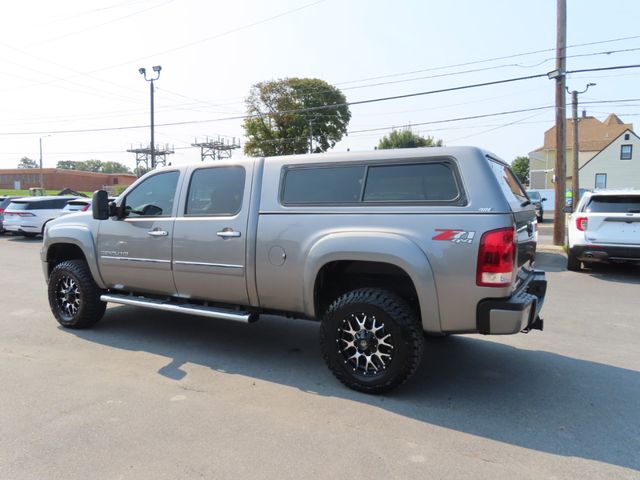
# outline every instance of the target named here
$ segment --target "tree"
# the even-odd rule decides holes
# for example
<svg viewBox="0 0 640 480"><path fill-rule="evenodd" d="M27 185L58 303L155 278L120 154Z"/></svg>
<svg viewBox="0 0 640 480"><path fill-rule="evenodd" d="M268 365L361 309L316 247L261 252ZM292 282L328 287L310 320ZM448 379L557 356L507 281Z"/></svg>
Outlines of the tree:
<svg viewBox="0 0 640 480"><path fill-rule="evenodd" d="M247 155L258 156L269 156L309 152L309 137L311 133L314 153L326 151L334 146L346 133L351 114L346 103L346 98L339 89L319 79L307 78L288 78L258 83L252 87L249 95L245 101L249 117L244 120L245 133L248 138L243 149Z"/></svg>
<svg viewBox="0 0 640 480"><path fill-rule="evenodd" d="M95 172L102 173L132 173L128 166L118 162L110 161L105 162L98 160L89 160L85 161L58 161L56 168L74 170Z"/></svg>
<svg viewBox="0 0 640 480"><path fill-rule="evenodd" d="M29 169L38 168L38 166L37 162L25 156L26 157L22 157L18 165L18 168L23 169Z"/></svg>
<svg viewBox="0 0 640 480"><path fill-rule="evenodd" d="M380 140L377 149L405 148L428 147L439 147L443 145L443 141L440 139L436 140L430 136L424 137L418 134L412 132L410 128L407 128L399 130L395 129L387 136L386 135Z"/></svg>
<svg viewBox="0 0 640 480"><path fill-rule="evenodd" d="M529 157L525 156L520 156L513 160L512 164L512 168L514 172L519 179L522 184L529 184Z"/></svg>

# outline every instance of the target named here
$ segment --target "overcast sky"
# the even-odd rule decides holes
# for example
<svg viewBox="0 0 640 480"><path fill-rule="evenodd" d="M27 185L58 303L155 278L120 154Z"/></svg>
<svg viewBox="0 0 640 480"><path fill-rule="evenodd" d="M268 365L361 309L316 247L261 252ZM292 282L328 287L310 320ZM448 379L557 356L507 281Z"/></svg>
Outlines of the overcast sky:
<svg viewBox="0 0 640 480"><path fill-rule="evenodd" d="M175 164L199 161L199 151L189 146L196 138L243 135L241 115L245 112L244 99L253 83L287 77L317 77L339 87L350 101L368 100L545 73L555 69L556 0L466 0L452 1L410 0L250 0L244 1L164 0L46 1L22 0L3 10L0 20L0 168L15 168L23 155L38 161L39 141L42 137L44 167L54 167L58 161L95 159L122 162L134 168L135 156L126 149L149 144L149 85L137 71L141 67L163 66L155 93L156 142L176 148L169 160ZM348 136L333 150L371 150L391 128L412 124L414 132L442 139L446 145L477 145L488 149L509 161L542 145L544 131L553 125L554 83L545 77L511 83L353 106ZM568 0L568 70L640 64L640 3L636 0ZM571 74L566 85L581 91L589 81L598 84L580 97L581 107L601 120L614 111L626 122L634 123L640 113L639 69ZM455 119L514 111L529 110L461 121Z"/></svg>

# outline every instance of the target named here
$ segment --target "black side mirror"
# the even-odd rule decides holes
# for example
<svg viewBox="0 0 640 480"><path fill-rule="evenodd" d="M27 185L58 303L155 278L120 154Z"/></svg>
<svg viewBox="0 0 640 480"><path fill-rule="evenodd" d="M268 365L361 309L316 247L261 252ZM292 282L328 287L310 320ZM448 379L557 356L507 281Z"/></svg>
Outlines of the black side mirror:
<svg viewBox="0 0 640 480"><path fill-rule="evenodd" d="M547 198L544 197L542 198L541 199L542 202L547 201Z"/></svg>
<svg viewBox="0 0 640 480"><path fill-rule="evenodd" d="M103 190L98 190L93 193L92 199L92 210L93 218L97 220L104 220L108 219L110 215L108 193Z"/></svg>

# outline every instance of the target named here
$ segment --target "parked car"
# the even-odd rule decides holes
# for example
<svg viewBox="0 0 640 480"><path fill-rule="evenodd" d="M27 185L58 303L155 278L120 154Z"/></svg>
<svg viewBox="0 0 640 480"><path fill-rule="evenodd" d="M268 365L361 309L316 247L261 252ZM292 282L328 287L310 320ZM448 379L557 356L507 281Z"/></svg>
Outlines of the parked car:
<svg viewBox="0 0 640 480"><path fill-rule="evenodd" d="M531 202L535 209L537 220L540 223L542 223L544 218L544 213L543 202L547 200L546 198L542 197L540 193L536 191L531 190L526 192Z"/></svg>
<svg viewBox="0 0 640 480"><path fill-rule="evenodd" d="M568 247L567 270L578 271L582 268L582 264L599 263L618 263L627 262L640 263L640 190L604 191L586 192L579 203L576 210L571 216L568 225L567 243Z"/></svg>
<svg viewBox="0 0 640 480"><path fill-rule="evenodd" d="M65 206L60 212L60 216L62 216L73 213L84 212L90 210L93 201L89 198L80 198L69 201Z"/></svg>
<svg viewBox="0 0 640 480"><path fill-rule="evenodd" d="M39 196L37 197L25 197L13 200L4 211L4 228L8 231L18 233L28 237L35 237L36 235L43 234L45 225L53 219L58 217L61 211L69 201L77 197L61 196Z"/></svg>
<svg viewBox="0 0 640 480"><path fill-rule="evenodd" d="M5 231L3 224L4 220L4 212L7 207L11 202L13 200L20 198L22 198L18 196L0 196L0 234L1 234L5 233L6 229Z"/></svg>
<svg viewBox="0 0 640 480"><path fill-rule="evenodd" d="M246 323L257 320L262 313L320 320L321 352L331 371L345 385L364 392L377 393L390 390L407 380L417 369L424 351L423 334L440 336L451 333L510 334L544 328L539 316L546 290L545 273L535 269L536 242L534 209L509 165L488 152L472 147L422 148L256 158L156 169L144 176L110 204L105 191L94 192L92 215L64 216L53 221L46 229L41 254L52 314L64 328L89 328L101 319L109 302Z"/></svg>

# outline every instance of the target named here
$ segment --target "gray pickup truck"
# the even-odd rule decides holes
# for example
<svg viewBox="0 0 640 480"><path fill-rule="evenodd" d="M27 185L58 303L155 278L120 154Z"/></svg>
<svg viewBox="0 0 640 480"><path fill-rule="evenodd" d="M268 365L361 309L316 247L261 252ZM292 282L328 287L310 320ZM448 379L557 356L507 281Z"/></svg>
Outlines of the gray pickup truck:
<svg viewBox="0 0 640 480"><path fill-rule="evenodd" d="M424 335L438 336L463 333L510 334L543 328L539 314L546 291L545 273L533 269L537 237L535 212L523 188L507 164L488 152L473 147L388 150L363 153L300 155L206 163L153 170L128 188L116 201L109 202L105 191L94 193L92 213L68 215L47 224L41 255L51 309L61 326L72 328L90 327L102 318L108 302L250 323L265 313L320 320L321 351L330 369L342 383L361 392L386 392L408 379L419 365L424 348Z"/></svg>

